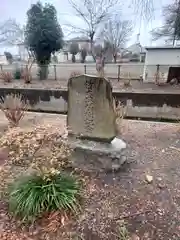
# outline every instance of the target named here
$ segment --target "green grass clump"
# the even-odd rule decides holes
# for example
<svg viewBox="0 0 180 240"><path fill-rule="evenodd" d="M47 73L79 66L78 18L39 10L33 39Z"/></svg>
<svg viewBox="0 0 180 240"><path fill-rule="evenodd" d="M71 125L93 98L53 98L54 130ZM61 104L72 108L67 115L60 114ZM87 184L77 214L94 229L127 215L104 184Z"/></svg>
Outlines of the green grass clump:
<svg viewBox="0 0 180 240"><path fill-rule="evenodd" d="M17 68L14 73L13 76L14 74L14 79L18 79L17 80L21 79L21 70Z"/></svg>
<svg viewBox="0 0 180 240"><path fill-rule="evenodd" d="M71 213L76 213L79 207L80 187L76 180L72 176L66 175L56 174L49 177L45 177L36 175L26 176L27 177L22 177L11 186L10 193L9 203L10 211L12 211L14 215L20 217L24 220L30 221L34 221L38 217L40 217L43 213L55 211L59 210L68 213L73 212Z"/></svg>
<svg viewBox="0 0 180 240"><path fill-rule="evenodd" d="M118 230L119 234L118 232L118 239L121 240L129 240L130 238L129 237L129 233L125 225L124 226L120 226Z"/></svg>

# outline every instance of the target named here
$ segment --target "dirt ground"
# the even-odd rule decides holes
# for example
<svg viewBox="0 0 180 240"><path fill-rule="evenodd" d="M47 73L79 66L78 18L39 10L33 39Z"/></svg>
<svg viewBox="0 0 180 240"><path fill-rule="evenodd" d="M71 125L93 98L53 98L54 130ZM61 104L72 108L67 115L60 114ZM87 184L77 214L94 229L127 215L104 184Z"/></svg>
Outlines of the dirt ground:
<svg viewBox="0 0 180 240"><path fill-rule="evenodd" d="M110 80L112 84L114 92L115 91L140 92L146 92L175 93L179 93L180 89L180 85L176 85L172 86L168 84L166 84L162 86L158 86L153 83L143 83L136 80L132 80L129 87L124 87L124 82L128 80L126 80L121 79L118 83L118 79L110 79ZM67 84L68 80L67 79L54 81L56 80L42 80L44 81L37 80L33 80L31 84L25 84L23 80L14 80L10 83L5 83L1 78L0 81L0 88L23 88L48 89L67 89Z"/></svg>
<svg viewBox="0 0 180 240"><path fill-rule="evenodd" d="M121 227L123 225L129 233L132 240L167 240L180 240L180 169L179 152L176 148L180 147L180 124L146 122L140 121L131 121L125 120L122 127L123 132L122 137L128 144L128 163L124 165L120 172L114 173L94 175L88 176L88 191L86 191L85 199L82 208L82 213L73 221L68 225L60 229L58 238L43 238L44 239L73 240L107 240L125 240L129 239L120 237ZM38 240L42 239L31 234L32 228L27 228L20 229L11 217L7 212L7 204L1 201L0 218L0 234L5 228L7 232L17 228L19 234L22 233L23 239L17 236L11 239L17 240L21 239L28 240ZM65 116L45 114L36 114L28 113L21 126L31 127L34 125L48 123L56 126L61 123L63 125L65 122ZM1 115L0 118L1 133L7 125ZM147 183L146 178L147 173L153 177L152 183Z"/></svg>

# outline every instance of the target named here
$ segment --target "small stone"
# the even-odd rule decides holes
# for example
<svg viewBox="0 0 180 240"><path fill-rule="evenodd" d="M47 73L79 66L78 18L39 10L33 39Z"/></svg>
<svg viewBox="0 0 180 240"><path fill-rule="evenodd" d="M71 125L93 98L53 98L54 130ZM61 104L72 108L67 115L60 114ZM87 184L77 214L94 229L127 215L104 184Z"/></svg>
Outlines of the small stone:
<svg viewBox="0 0 180 240"><path fill-rule="evenodd" d="M80 222L84 221L87 217L86 214L84 214L80 216L79 220Z"/></svg>
<svg viewBox="0 0 180 240"><path fill-rule="evenodd" d="M108 217L109 219L113 219L114 218L114 214L112 213L108 213Z"/></svg>
<svg viewBox="0 0 180 240"><path fill-rule="evenodd" d="M157 180L158 181L157 184L158 188L162 189L166 187L166 186L161 177L158 177Z"/></svg>
<svg viewBox="0 0 180 240"><path fill-rule="evenodd" d="M161 183L158 183L158 188L162 189L166 187L166 186L163 182L159 182Z"/></svg>
<svg viewBox="0 0 180 240"><path fill-rule="evenodd" d="M150 175L146 175L146 180L148 183L152 183L153 179L154 178Z"/></svg>
<svg viewBox="0 0 180 240"><path fill-rule="evenodd" d="M114 138L111 142L112 147L116 149L125 149L126 147L126 143L122 140L118 138Z"/></svg>
<svg viewBox="0 0 180 240"><path fill-rule="evenodd" d="M131 236L131 240L140 240L140 237L138 235L134 234Z"/></svg>

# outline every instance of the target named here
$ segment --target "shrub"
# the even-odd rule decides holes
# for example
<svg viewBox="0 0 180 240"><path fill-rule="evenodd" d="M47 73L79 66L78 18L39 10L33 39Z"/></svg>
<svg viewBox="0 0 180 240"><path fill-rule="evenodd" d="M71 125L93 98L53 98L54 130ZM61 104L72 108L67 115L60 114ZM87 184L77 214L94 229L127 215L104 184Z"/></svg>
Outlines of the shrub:
<svg viewBox="0 0 180 240"><path fill-rule="evenodd" d="M21 70L18 68L17 67L14 73L14 79L21 79Z"/></svg>
<svg viewBox="0 0 180 240"><path fill-rule="evenodd" d="M70 78L75 77L81 75L82 75L82 73L78 71L73 71L72 73L71 71Z"/></svg>
<svg viewBox="0 0 180 240"><path fill-rule="evenodd" d="M55 55L54 54L51 58L51 62L54 63L58 63L58 57Z"/></svg>
<svg viewBox="0 0 180 240"><path fill-rule="evenodd" d="M113 106L116 118L117 119L123 119L126 113L124 105L119 101L116 101L116 99L113 99Z"/></svg>
<svg viewBox="0 0 180 240"><path fill-rule="evenodd" d="M50 213L54 211L59 211L67 213L76 213L79 207L80 186L76 180L71 176L66 175L62 175L57 171L53 169L50 174L38 175L32 175L27 177L22 177L16 182L11 186L10 193L9 203L10 211L12 211L15 216L18 216L24 220L33 221L38 217L41 217L43 213Z"/></svg>
<svg viewBox="0 0 180 240"><path fill-rule="evenodd" d="M124 105L119 101L117 101L114 97L113 102L113 107L115 115L115 121L117 134L119 131L119 125L121 128L122 121L124 118L126 114L126 109Z"/></svg>
<svg viewBox="0 0 180 240"><path fill-rule="evenodd" d="M87 53L87 52L86 48L82 48L84 49L81 49L81 63L84 63L86 59Z"/></svg>
<svg viewBox="0 0 180 240"><path fill-rule="evenodd" d="M79 45L76 43L71 43L70 48L69 50L72 55L72 62L75 63L76 61L76 56L75 58L76 54L79 52Z"/></svg>
<svg viewBox="0 0 180 240"><path fill-rule="evenodd" d="M51 54L61 49L62 49L64 41L63 40L63 33L61 27L58 22L57 17L57 12L54 6L50 4L46 4L43 6L40 1L31 6L27 13L27 21L25 35L26 43L28 48L35 57L38 65L40 68L40 76L39 74L40 80L47 79L48 75L48 66L50 62L51 58Z"/></svg>
<svg viewBox="0 0 180 240"><path fill-rule="evenodd" d="M11 53L9 52L4 52L4 54L6 58L6 59L10 65L11 63L12 65L13 59L13 57Z"/></svg>
<svg viewBox="0 0 180 240"><path fill-rule="evenodd" d="M0 107L1 111L3 111L10 124L11 127L18 126L18 125L20 121L24 116L25 112L27 109L27 105L22 99L21 95L17 95L9 94L11 95L7 95L4 99L3 97L0 102Z"/></svg>
<svg viewBox="0 0 180 240"><path fill-rule="evenodd" d="M24 69L22 69L22 73L21 75L25 82L27 84L31 83L32 79L31 69L33 65L34 61L35 63L35 58L33 59L29 58L28 60L28 64L26 65ZM39 75L39 72L38 73Z"/></svg>
<svg viewBox="0 0 180 240"><path fill-rule="evenodd" d="M31 83L32 79L32 76L30 72L26 69L27 70L24 70L22 74L22 78L23 78L25 83L27 84Z"/></svg>
<svg viewBox="0 0 180 240"><path fill-rule="evenodd" d="M4 80L4 82L8 82L7 83L11 82L13 78L11 73L9 72L2 71L0 75L0 78Z"/></svg>

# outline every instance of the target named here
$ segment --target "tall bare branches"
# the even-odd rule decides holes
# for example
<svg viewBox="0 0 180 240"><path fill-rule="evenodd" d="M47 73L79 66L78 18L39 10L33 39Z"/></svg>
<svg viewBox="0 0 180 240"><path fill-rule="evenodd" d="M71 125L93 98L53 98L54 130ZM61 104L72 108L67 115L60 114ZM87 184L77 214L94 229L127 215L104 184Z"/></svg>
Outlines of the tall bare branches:
<svg viewBox="0 0 180 240"><path fill-rule="evenodd" d="M91 44L91 51L93 56L93 44L95 36L98 32L104 23L110 18L117 8L118 4L118 0L69 0L70 3L75 12L76 17L78 17L83 23L83 27L78 27L75 25L69 25L73 30L74 32L82 34L88 36L89 39Z"/></svg>
<svg viewBox="0 0 180 240"><path fill-rule="evenodd" d="M140 17L140 21L142 19L144 19L148 21L151 19L154 13L154 8L155 0L136 0L131 0L131 3L135 12L138 17ZM156 1L160 1L158 0L156 0Z"/></svg>
<svg viewBox="0 0 180 240"><path fill-rule="evenodd" d="M121 20L120 21L119 16L109 20L105 25L103 31L101 35L102 35L106 43L107 41L111 47L112 53L114 60L114 62L116 62L117 54L120 50L122 48L123 48L126 43L129 39L130 36L132 32L132 25L131 21L125 20Z"/></svg>
<svg viewBox="0 0 180 240"><path fill-rule="evenodd" d="M172 41L173 45L175 44L176 40L180 40L180 1L177 3L170 4L165 6L163 10L164 22L164 23L161 27L157 28L152 31L153 40L157 40L161 38L165 38L163 39Z"/></svg>
<svg viewBox="0 0 180 240"><path fill-rule="evenodd" d="M9 19L1 23L0 24L0 43L4 44L8 44L13 45L22 44L24 41L24 28L19 25L14 19Z"/></svg>

